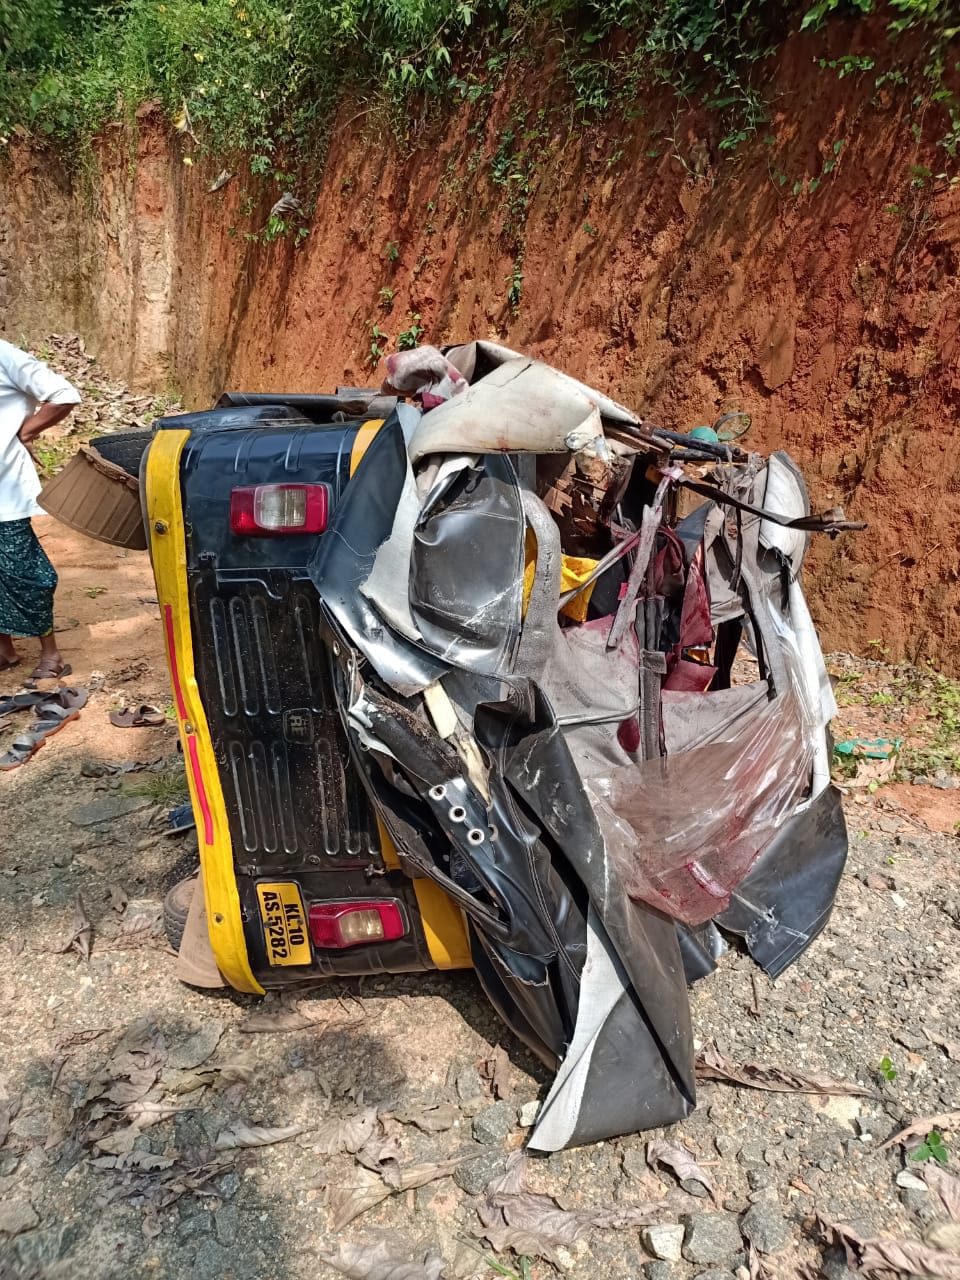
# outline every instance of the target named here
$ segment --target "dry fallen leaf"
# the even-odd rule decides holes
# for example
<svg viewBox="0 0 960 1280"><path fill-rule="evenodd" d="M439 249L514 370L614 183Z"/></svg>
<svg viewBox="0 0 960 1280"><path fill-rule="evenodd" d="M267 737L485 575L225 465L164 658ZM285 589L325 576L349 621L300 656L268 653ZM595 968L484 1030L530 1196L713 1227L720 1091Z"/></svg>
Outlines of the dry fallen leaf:
<svg viewBox="0 0 960 1280"><path fill-rule="evenodd" d="M121 886L117 884L110 884L108 888L110 907L119 914L124 911L129 901L128 896Z"/></svg>
<svg viewBox="0 0 960 1280"><path fill-rule="evenodd" d="M349 1182L340 1182L327 1188L326 1201L332 1212L334 1229L338 1231L362 1214L394 1193L414 1189L451 1174L465 1161L461 1156L441 1163L402 1167L391 1161L386 1161L380 1175L364 1168L356 1168Z"/></svg>
<svg viewBox="0 0 960 1280"><path fill-rule="evenodd" d="M78 894L70 917L60 942L55 949L60 953L65 953L74 949L85 960L89 958L92 941L92 926L86 915L82 897Z"/></svg>
<svg viewBox="0 0 960 1280"><path fill-rule="evenodd" d="M56 1047L60 1050L66 1050L71 1048L88 1044L106 1034L112 1028L91 1028L64 1032L56 1039Z"/></svg>
<svg viewBox="0 0 960 1280"><path fill-rule="evenodd" d="M947 1058L953 1061L960 1061L960 1041L953 1040L945 1038L939 1035L927 1032L928 1038L936 1045L942 1049Z"/></svg>
<svg viewBox="0 0 960 1280"><path fill-rule="evenodd" d="M394 1118L401 1124L414 1126L426 1133L438 1133L450 1129L461 1117L460 1109L449 1103L442 1103L420 1109L412 1109L393 1113Z"/></svg>
<svg viewBox="0 0 960 1280"><path fill-rule="evenodd" d="M919 1171L920 1175L934 1194L941 1202L950 1219L960 1223L960 1177L948 1172L932 1161L927 1161Z"/></svg>
<svg viewBox="0 0 960 1280"><path fill-rule="evenodd" d="M319 1126L313 1148L316 1155L331 1155L343 1153L356 1154L369 1140L377 1127L377 1108L370 1107L358 1114L344 1119L333 1119L325 1122Z"/></svg>
<svg viewBox="0 0 960 1280"><path fill-rule="evenodd" d="M298 1125L279 1127L253 1127L236 1123L217 1135L214 1148L219 1151L240 1148L251 1148L269 1145L288 1140L303 1132L303 1127Z"/></svg>
<svg viewBox="0 0 960 1280"><path fill-rule="evenodd" d="M570 1246L588 1229L637 1229L654 1221L663 1214L665 1203L646 1203L627 1207L566 1210L560 1208L551 1196L524 1192L517 1195L492 1194L487 1196L477 1210L484 1228L482 1234L496 1252L509 1249L520 1255L545 1258L560 1266L556 1250L560 1246Z"/></svg>
<svg viewBox="0 0 960 1280"><path fill-rule="evenodd" d="M844 1249L848 1266L852 1271L871 1272L903 1272L919 1276L935 1277L939 1280L960 1280L960 1254L945 1252L913 1240L897 1240L883 1237L863 1238L850 1227L831 1223L821 1218L820 1223L825 1235L839 1243Z"/></svg>
<svg viewBox="0 0 960 1280"><path fill-rule="evenodd" d="M335 1252L321 1251L319 1256L349 1280L441 1280L444 1266L442 1259L427 1257L423 1263L408 1261L382 1239L374 1244L365 1245L340 1242Z"/></svg>
<svg viewBox="0 0 960 1280"><path fill-rule="evenodd" d="M374 1133L356 1153L356 1160L366 1168L379 1173L386 1162L390 1161L395 1163L399 1160L401 1153L401 1145L397 1134L384 1135Z"/></svg>
<svg viewBox="0 0 960 1280"><path fill-rule="evenodd" d="M21 1098L0 1100L0 1149L4 1144L9 1132L10 1124L20 1111L21 1103Z"/></svg>
<svg viewBox="0 0 960 1280"><path fill-rule="evenodd" d="M510 1068L510 1061L507 1053L501 1045L497 1045L489 1057L479 1063L479 1074L490 1083L492 1095L497 1099L503 1099L509 1090Z"/></svg>
<svg viewBox="0 0 960 1280"><path fill-rule="evenodd" d="M872 1096L874 1091L854 1083L839 1081L832 1078L799 1073L785 1068L754 1063L736 1064L722 1055L714 1044L708 1044L696 1060L696 1074L699 1079L723 1082L772 1092L804 1092L829 1095Z"/></svg>
<svg viewBox="0 0 960 1280"><path fill-rule="evenodd" d="M316 1025L312 1020L306 1017L293 1006L286 1004L272 1010L258 1010L249 1014L238 1026L239 1031L250 1033L288 1032L305 1029Z"/></svg>
<svg viewBox="0 0 960 1280"><path fill-rule="evenodd" d="M659 1164L671 1168L680 1182L693 1181L705 1187L715 1202L719 1201L714 1183L698 1164L692 1154L683 1146L669 1143L663 1140L654 1140L648 1143L646 1155L647 1162L652 1168Z"/></svg>

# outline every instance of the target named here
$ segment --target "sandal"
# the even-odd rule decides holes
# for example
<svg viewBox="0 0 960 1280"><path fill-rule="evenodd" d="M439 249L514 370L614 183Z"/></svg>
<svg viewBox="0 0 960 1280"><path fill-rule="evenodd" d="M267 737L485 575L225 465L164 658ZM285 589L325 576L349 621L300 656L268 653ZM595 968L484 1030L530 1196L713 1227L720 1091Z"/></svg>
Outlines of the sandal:
<svg viewBox="0 0 960 1280"><path fill-rule="evenodd" d="M88 695L85 689L70 688L62 690L41 702L35 712L37 720L27 728L27 734L39 737L44 741L55 734L66 724L77 718L87 701Z"/></svg>
<svg viewBox="0 0 960 1280"><path fill-rule="evenodd" d="M17 768L26 763L44 743L45 739L43 735L28 732L20 735L13 740L8 751L0 757L0 771L9 771Z"/></svg>
<svg viewBox="0 0 960 1280"><path fill-rule="evenodd" d="M49 696L41 692L29 691L16 694L0 701L0 715L6 715L12 712L36 706Z"/></svg>
<svg viewBox="0 0 960 1280"><path fill-rule="evenodd" d="M0 661L0 672L8 671L17 668L20 664L21 660L18 658L11 660L4 660Z"/></svg>
<svg viewBox="0 0 960 1280"><path fill-rule="evenodd" d="M117 727L123 728L138 727L158 727L166 723L166 716L161 709L151 704L141 704L135 707L129 707L121 711L114 711L109 713L110 723Z"/></svg>
<svg viewBox="0 0 960 1280"><path fill-rule="evenodd" d="M31 673L29 679L32 680L40 680L57 679L72 674L72 668L70 664L62 662L57 668L50 668L42 660Z"/></svg>

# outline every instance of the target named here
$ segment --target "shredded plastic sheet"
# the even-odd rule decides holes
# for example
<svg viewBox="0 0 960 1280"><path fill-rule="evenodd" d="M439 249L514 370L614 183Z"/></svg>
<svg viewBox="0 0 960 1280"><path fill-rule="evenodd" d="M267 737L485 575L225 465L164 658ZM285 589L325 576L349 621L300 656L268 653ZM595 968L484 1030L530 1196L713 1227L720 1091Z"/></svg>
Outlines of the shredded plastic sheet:
<svg viewBox="0 0 960 1280"><path fill-rule="evenodd" d="M696 699L700 704L700 739L672 755L612 771L606 778L585 784L607 846L628 894L690 925L700 925L728 906L730 895L785 821L794 813L809 787L813 754L795 691L769 701L765 685L739 689L709 694L664 694L665 723L670 699Z"/></svg>

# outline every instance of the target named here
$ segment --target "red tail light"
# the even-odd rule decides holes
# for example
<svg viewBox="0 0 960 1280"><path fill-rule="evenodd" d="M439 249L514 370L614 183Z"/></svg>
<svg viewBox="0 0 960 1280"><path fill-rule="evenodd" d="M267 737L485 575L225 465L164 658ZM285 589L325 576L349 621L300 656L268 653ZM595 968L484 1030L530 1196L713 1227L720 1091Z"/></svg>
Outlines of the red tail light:
<svg viewBox="0 0 960 1280"><path fill-rule="evenodd" d="M238 534L263 536L322 532L327 528L329 502L327 485L306 485L279 484L235 488L231 493L230 510L231 531Z"/></svg>
<svg viewBox="0 0 960 1280"><path fill-rule="evenodd" d="M400 903L394 900L371 901L364 900L355 902L315 903L310 906L308 916L310 934L314 944L319 948L342 949L358 945L395 940L404 936L407 931L406 920Z"/></svg>

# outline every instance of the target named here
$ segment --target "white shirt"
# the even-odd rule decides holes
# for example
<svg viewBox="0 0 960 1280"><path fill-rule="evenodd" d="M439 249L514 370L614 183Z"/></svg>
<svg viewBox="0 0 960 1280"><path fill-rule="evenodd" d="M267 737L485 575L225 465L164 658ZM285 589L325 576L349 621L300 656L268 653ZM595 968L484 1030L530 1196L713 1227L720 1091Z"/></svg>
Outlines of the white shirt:
<svg viewBox="0 0 960 1280"><path fill-rule="evenodd" d="M33 356L0 339L0 522L17 520L44 513L35 500L42 486L28 451L17 436L25 419L43 403L76 404L81 402L80 394L69 382Z"/></svg>

